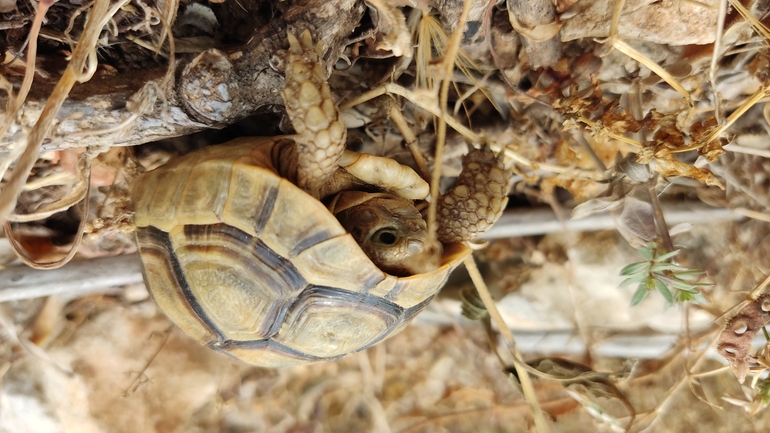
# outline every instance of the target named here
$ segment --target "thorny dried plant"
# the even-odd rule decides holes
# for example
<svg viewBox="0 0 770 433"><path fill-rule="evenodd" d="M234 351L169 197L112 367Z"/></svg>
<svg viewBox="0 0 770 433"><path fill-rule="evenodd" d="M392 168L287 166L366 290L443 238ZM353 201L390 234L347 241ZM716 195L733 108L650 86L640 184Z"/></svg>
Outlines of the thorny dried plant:
<svg viewBox="0 0 770 433"><path fill-rule="evenodd" d="M662 89L657 80L632 77L627 91L676 91L683 101L667 111L645 106L639 97L626 106L604 89L594 73L581 77L534 75L545 87L535 87L520 100L531 101L543 96L539 103L550 106L564 128L578 131L591 140L585 151L591 154L590 163L575 157L582 151L561 144L555 158L544 157L517 140L497 141L471 129L451 115L449 90L452 86L458 100L476 90L491 100L491 91L471 59L461 56L461 37L470 4L467 0L456 31L448 36L430 9L420 14L419 26L412 27L416 44L416 89L390 83L348 103L352 105L385 94L401 97L434 116L437 139L434 161L441 161L448 126L475 144L488 143L511 158L521 179L536 184L564 187L576 197L585 196L586 183L600 182L607 189L575 209L573 218L600 211L619 210L621 230L645 260L625 267L626 284L639 284L631 303L640 304L651 291L658 291L668 303L709 302L697 289L706 285L693 280L700 273L671 262L677 255L657 197L678 178L690 178L702 184L724 189L723 181L709 169L728 148L725 133L753 108L770 97L770 84L767 27L739 2L729 2L762 39L747 67L758 84L750 97L730 108L718 93L717 83L720 78L717 63L712 61L709 83L692 84L691 77L681 77L652 60L621 37L618 29L625 1L616 1L609 38L603 40L605 57L612 48L625 54L657 75L672 89ZM134 38L134 43L163 54L164 43L173 36L170 30L179 3L167 1L164 11L156 11L140 1L111 3L97 0L77 12L88 14L88 21L76 44L68 69L39 125L13 147L13 151L0 165L3 171L23 152L10 181L3 185L0 195L0 220L5 220L26 180L56 113L75 81L86 80L96 70L96 53L106 32L115 33L117 26L110 18L119 8L146 15L145 25L159 29L160 35L151 34L148 41ZM578 382L589 389L600 389L625 403L629 402L612 382L605 382L607 376L575 363L565 366L551 359L547 366L523 362L506 324L495 314L494 305L471 261L468 265L483 301L475 308L488 311L510 350L513 364L521 376L523 390L532 408L538 431L548 431L541 418L533 386L526 384L527 373L572 385ZM741 335L740 352L726 353L743 355L733 367L740 381L751 371L758 391L752 399L751 414L766 406L769 384L759 374L768 368L767 348L750 356L750 337L768 321L755 319L749 326L740 321L747 311L742 310L725 324L725 332ZM41 3L30 32L29 52L22 86L16 94L4 80L0 83L10 97L2 132L11 127L32 83L35 67L35 35L52 0ZM152 112L164 93L155 85L139 92L130 117L116 129L129 128L135 118ZM95 153L84 155L83 169L77 173L74 191L46 210L70 208L86 194L88 182L86 163ZM705 352L700 352L672 392L692 380ZM400 10L384 1L371 2L386 16L400 16ZM596 154L605 145L618 155L610 168ZM404 47L402 34L379 45L399 57L394 47ZM457 67L474 83L469 89L451 80ZM593 409L609 425L619 425L616 419L606 416L589 399L580 403ZM718 31L714 59L736 47L721 47L722 30ZM432 185L436 195L442 166L436 163ZM647 414L660 420L665 408L665 401ZM62 37L71 42L76 13ZM749 301L754 309L765 310L762 296ZM523 33L535 36L518 22L510 24ZM173 44L164 54L173 57ZM733 112L724 119L719 110ZM555 29L550 27L545 35L552 36ZM94 134L114 132L111 128ZM579 372L566 376L564 370ZM520 104L513 96L511 105ZM435 208L430 216L435 222ZM582 66L577 60L571 66Z"/></svg>

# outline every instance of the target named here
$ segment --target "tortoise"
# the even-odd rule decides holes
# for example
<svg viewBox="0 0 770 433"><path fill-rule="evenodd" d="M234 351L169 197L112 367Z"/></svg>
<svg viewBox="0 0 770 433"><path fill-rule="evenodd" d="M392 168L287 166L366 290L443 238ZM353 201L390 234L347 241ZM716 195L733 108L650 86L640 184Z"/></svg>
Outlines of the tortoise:
<svg viewBox="0 0 770 433"><path fill-rule="evenodd" d="M455 187L441 197L438 208L438 243L430 243L426 222L416 206L428 196L428 184L411 169L386 158L345 151L346 129L334 104L320 59L321 46L314 46L309 31L298 39L289 33L283 99L297 134L277 137L244 137L189 153L139 177L133 187L136 234L146 284L158 305L183 331L204 345L252 364L267 367L282 367L333 359L367 348L404 328L416 314L423 310L470 251L464 243L493 224L506 204L508 174L502 162L488 148L471 151L463 160L463 170Z"/></svg>

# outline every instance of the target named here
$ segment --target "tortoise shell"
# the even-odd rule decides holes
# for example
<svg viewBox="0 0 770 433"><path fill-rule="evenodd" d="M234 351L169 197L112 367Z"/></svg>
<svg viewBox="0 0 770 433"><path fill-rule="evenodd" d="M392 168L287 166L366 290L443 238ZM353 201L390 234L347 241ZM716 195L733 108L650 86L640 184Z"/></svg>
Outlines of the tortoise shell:
<svg viewBox="0 0 770 433"><path fill-rule="evenodd" d="M190 153L140 177L133 187L136 233L146 283L157 304L183 331L205 345L252 364L268 367L281 367L333 359L369 347L401 329L429 303L470 250L461 243L446 245L438 270L402 278L384 273L372 262L326 207L319 201L276 173L267 155L277 139L245 137Z"/></svg>

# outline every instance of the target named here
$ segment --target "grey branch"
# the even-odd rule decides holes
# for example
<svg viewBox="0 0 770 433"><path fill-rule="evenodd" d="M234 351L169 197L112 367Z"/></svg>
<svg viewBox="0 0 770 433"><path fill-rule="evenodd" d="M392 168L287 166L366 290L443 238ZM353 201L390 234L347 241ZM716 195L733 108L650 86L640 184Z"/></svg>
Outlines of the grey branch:
<svg viewBox="0 0 770 433"><path fill-rule="evenodd" d="M22 265L0 270L0 302L54 295L65 294L72 298L119 286L141 282L142 279L138 255L126 255L115 257L111 257L73 262L57 270L35 270ZM609 213L594 214L578 220L567 220L564 226L549 208L506 211L501 218L482 238L487 239L537 235L562 231L566 228L575 231L594 231L614 228L614 219ZM685 204L665 204L663 208L667 223L674 225L686 222L713 224L718 222L738 220L741 216L727 209L710 207L701 203Z"/></svg>
<svg viewBox="0 0 770 433"><path fill-rule="evenodd" d="M96 145L127 146L189 134L207 128L220 128L253 114L261 107L282 103L279 91L283 86L283 74L280 69L280 53L287 47L286 30L296 32L311 28L315 39L323 43L328 64L333 65L339 57L346 40L359 23L364 11L364 3L356 0L295 0L284 14L257 32L247 45L227 52L212 48L195 56L182 58L176 61L176 79L161 86L167 68L124 74L96 76L89 82L76 86L57 116L59 123L54 133L43 146L43 151ZM47 83L40 79L35 82L34 93L24 105L21 127L30 127L39 116L55 80ZM132 95L147 87L149 82L161 91L151 109L122 128L115 128L133 115L126 103ZM19 137L9 134L0 138L0 153ZM0 106L6 105L5 97L0 97Z"/></svg>

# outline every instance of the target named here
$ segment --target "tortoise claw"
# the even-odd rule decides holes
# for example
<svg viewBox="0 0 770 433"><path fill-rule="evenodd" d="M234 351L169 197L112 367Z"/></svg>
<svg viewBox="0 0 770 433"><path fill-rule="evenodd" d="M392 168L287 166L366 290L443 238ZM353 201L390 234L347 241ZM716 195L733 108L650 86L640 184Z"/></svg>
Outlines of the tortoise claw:
<svg viewBox="0 0 770 433"><path fill-rule="evenodd" d="M302 47L301 47L299 42L295 35L290 32L287 33L287 37L289 44L289 51L291 54L300 55L302 54Z"/></svg>

